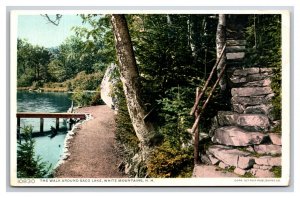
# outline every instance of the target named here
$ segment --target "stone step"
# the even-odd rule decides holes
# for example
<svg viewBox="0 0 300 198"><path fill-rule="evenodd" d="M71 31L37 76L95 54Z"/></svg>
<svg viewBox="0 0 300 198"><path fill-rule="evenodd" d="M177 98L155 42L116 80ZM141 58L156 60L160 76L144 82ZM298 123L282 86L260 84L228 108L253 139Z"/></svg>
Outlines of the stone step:
<svg viewBox="0 0 300 198"><path fill-rule="evenodd" d="M268 130L270 126L270 122L268 118L268 116L261 114L239 114L234 112L228 111L219 111L217 115L217 126L237 126L249 131L268 131ZM250 112L256 112L254 110Z"/></svg>
<svg viewBox="0 0 300 198"><path fill-rule="evenodd" d="M195 165L192 176L194 178L220 178L235 177L239 177L239 176L233 173L224 171L219 169L218 167L210 165Z"/></svg>
<svg viewBox="0 0 300 198"><path fill-rule="evenodd" d="M273 93L271 87L244 87L242 88L233 88L231 89L231 93L232 97L238 96L240 97L261 96L265 96Z"/></svg>
<svg viewBox="0 0 300 198"><path fill-rule="evenodd" d="M243 70L230 70L226 73L229 77L229 85L230 83L231 87L250 86L256 86L254 87L261 86L265 86L270 83L269 80L272 75L272 70L267 68L263 69L264 68L258 69L260 68L251 68L247 70L247 68ZM257 82L257 81L261 81L262 82ZM268 80L266 81L263 80Z"/></svg>
<svg viewBox="0 0 300 198"><path fill-rule="evenodd" d="M257 96L252 96L244 97L236 96L231 98L231 102L234 113L235 112L242 114L253 114L251 113L260 114L264 114L270 116L270 113L272 109L271 101L274 95L275 94L267 94L269 95Z"/></svg>
<svg viewBox="0 0 300 198"><path fill-rule="evenodd" d="M282 147L278 145L270 144L262 144L258 145L255 145L254 148L255 152L257 152L259 154L265 154L265 155L269 154L273 155L282 154Z"/></svg>
<svg viewBox="0 0 300 198"><path fill-rule="evenodd" d="M230 146L244 146L255 145L259 144L265 140L268 136L262 133L258 132L247 132L244 130L238 127L232 126L226 126L228 127L223 127L216 129L213 137L212 138L213 143L216 143L225 145Z"/></svg>
<svg viewBox="0 0 300 198"><path fill-rule="evenodd" d="M212 158L215 162L214 165L218 166L224 169L230 167L235 167L234 171L236 174L243 175L248 172L257 177L263 177L267 175L269 178L274 176L270 170L275 166L281 166L281 161L282 163L281 157L264 156L258 157L252 156L251 153L226 146L220 145L213 145L208 148L207 153L208 157L210 154ZM207 163L211 165L213 163Z"/></svg>
<svg viewBox="0 0 300 198"><path fill-rule="evenodd" d="M245 56L245 52L229 52L231 53L226 53L226 56L227 60L237 60L235 59L239 60L244 58Z"/></svg>
<svg viewBox="0 0 300 198"><path fill-rule="evenodd" d="M239 114L238 118L237 119L237 126L249 131L259 131L266 132L268 131L270 127L270 123L269 119L266 115L260 114Z"/></svg>
<svg viewBox="0 0 300 198"><path fill-rule="evenodd" d="M241 151L240 150L231 148L227 146L219 145L213 145L208 148L208 153L212 154L213 156L227 165L237 167L243 168L247 167L254 162L256 162L250 156L249 158L250 154L249 152ZM241 161L238 160L241 158Z"/></svg>

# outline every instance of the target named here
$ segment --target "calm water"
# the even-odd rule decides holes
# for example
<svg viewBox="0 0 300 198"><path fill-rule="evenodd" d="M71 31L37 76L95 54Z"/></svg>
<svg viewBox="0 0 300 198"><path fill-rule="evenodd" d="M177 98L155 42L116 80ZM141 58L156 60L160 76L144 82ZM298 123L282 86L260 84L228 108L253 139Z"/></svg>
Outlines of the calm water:
<svg viewBox="0 0 300 198"><path fill-rule="evenodd" d="M17 93L17 112L49 112L53 113L62 112L66 112L71 105L71 94L63 93L39 93L33 92L21 91ZM47 136L39 137L34 138L36 142L35 145L35 154L42 156L43 161L47 161L54 166L58 161L63 151L63 145L66 134L67 129L66 120L60 118L60 128L62 132L57 135L51 139ZM21 121L21 127L31 125L33 126L33 132L39 131L40 119L26 119L22 118ZM55 127L55 119L44 119L44 131L49 131L51 126Z"/></svg>

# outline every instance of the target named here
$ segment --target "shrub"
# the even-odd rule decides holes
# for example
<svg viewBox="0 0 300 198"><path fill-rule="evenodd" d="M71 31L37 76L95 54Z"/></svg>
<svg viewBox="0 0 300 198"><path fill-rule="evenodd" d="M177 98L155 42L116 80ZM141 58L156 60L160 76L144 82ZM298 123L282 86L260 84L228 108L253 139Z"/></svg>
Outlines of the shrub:
<svg viewBox="0 0 300 198"><path fill-rule="evenodd" d="M32 131L32 127L27 125L24 129L23 138L23 142L18 142L17 159L17 177L20 178L42 178L49 177L49 172L51 168L52 165L47 166L47 162L42 162L42 158L39 156L35 156L34 148L35 144L35 140L31 137Z"/></svg>
<svg viewBox="0 0 300 198"><path fill-rule="evenodd" d="M193 151L192 147L188 148L179 149L173 146L170 142L166 141L163 144L154 150L150 159L147 165L148 169L148 173L149 177L160 178L164 178L185 177L191 177L192 172L193 168Z"/></svg>

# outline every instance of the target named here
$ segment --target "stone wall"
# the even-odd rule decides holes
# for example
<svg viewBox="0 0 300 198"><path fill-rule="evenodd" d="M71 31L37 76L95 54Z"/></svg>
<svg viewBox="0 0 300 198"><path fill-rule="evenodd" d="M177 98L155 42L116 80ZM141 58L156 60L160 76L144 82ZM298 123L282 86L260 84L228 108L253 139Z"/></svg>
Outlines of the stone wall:
<svg viewBox="0 0 300 198"><path fill-rule="evenodd" d="M209 133L213 144L206 150L206 154L201 156L202 161L210 165L215 165L225 169L229 167L234 168L234 173L241 175L247 174L256 177L275 177L272 171L273 167L281 167L281 134L273 132L273 129L280 123L280 119L275 121L271 113L272 109L271 101L274 96L271 86L271 77L274 71L269 68L247 68L245 69L237 69L228 71L228 79L232 97L231 102L232 111L219 111L217 116L214 118L212 128Z"/></svg>

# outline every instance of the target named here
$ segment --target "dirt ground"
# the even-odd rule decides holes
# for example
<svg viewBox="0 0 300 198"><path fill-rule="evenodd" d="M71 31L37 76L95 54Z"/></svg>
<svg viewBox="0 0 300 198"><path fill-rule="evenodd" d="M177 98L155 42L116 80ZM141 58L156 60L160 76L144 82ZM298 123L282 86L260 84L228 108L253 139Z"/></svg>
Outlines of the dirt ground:
<svg viewBox="0 0 300 198"><path fill-rule="evenodd" d="M79 113L88 113L92 115L93 119L85 122L81 125L75 136L70 141L69 148L70 156L57 170L54 177L65 178L116 178L127 177L118 171L118 166L122 161L117 157L115 137L115 130L114 111L105 105L97 106L87 107L76 110Z"/></svg>

